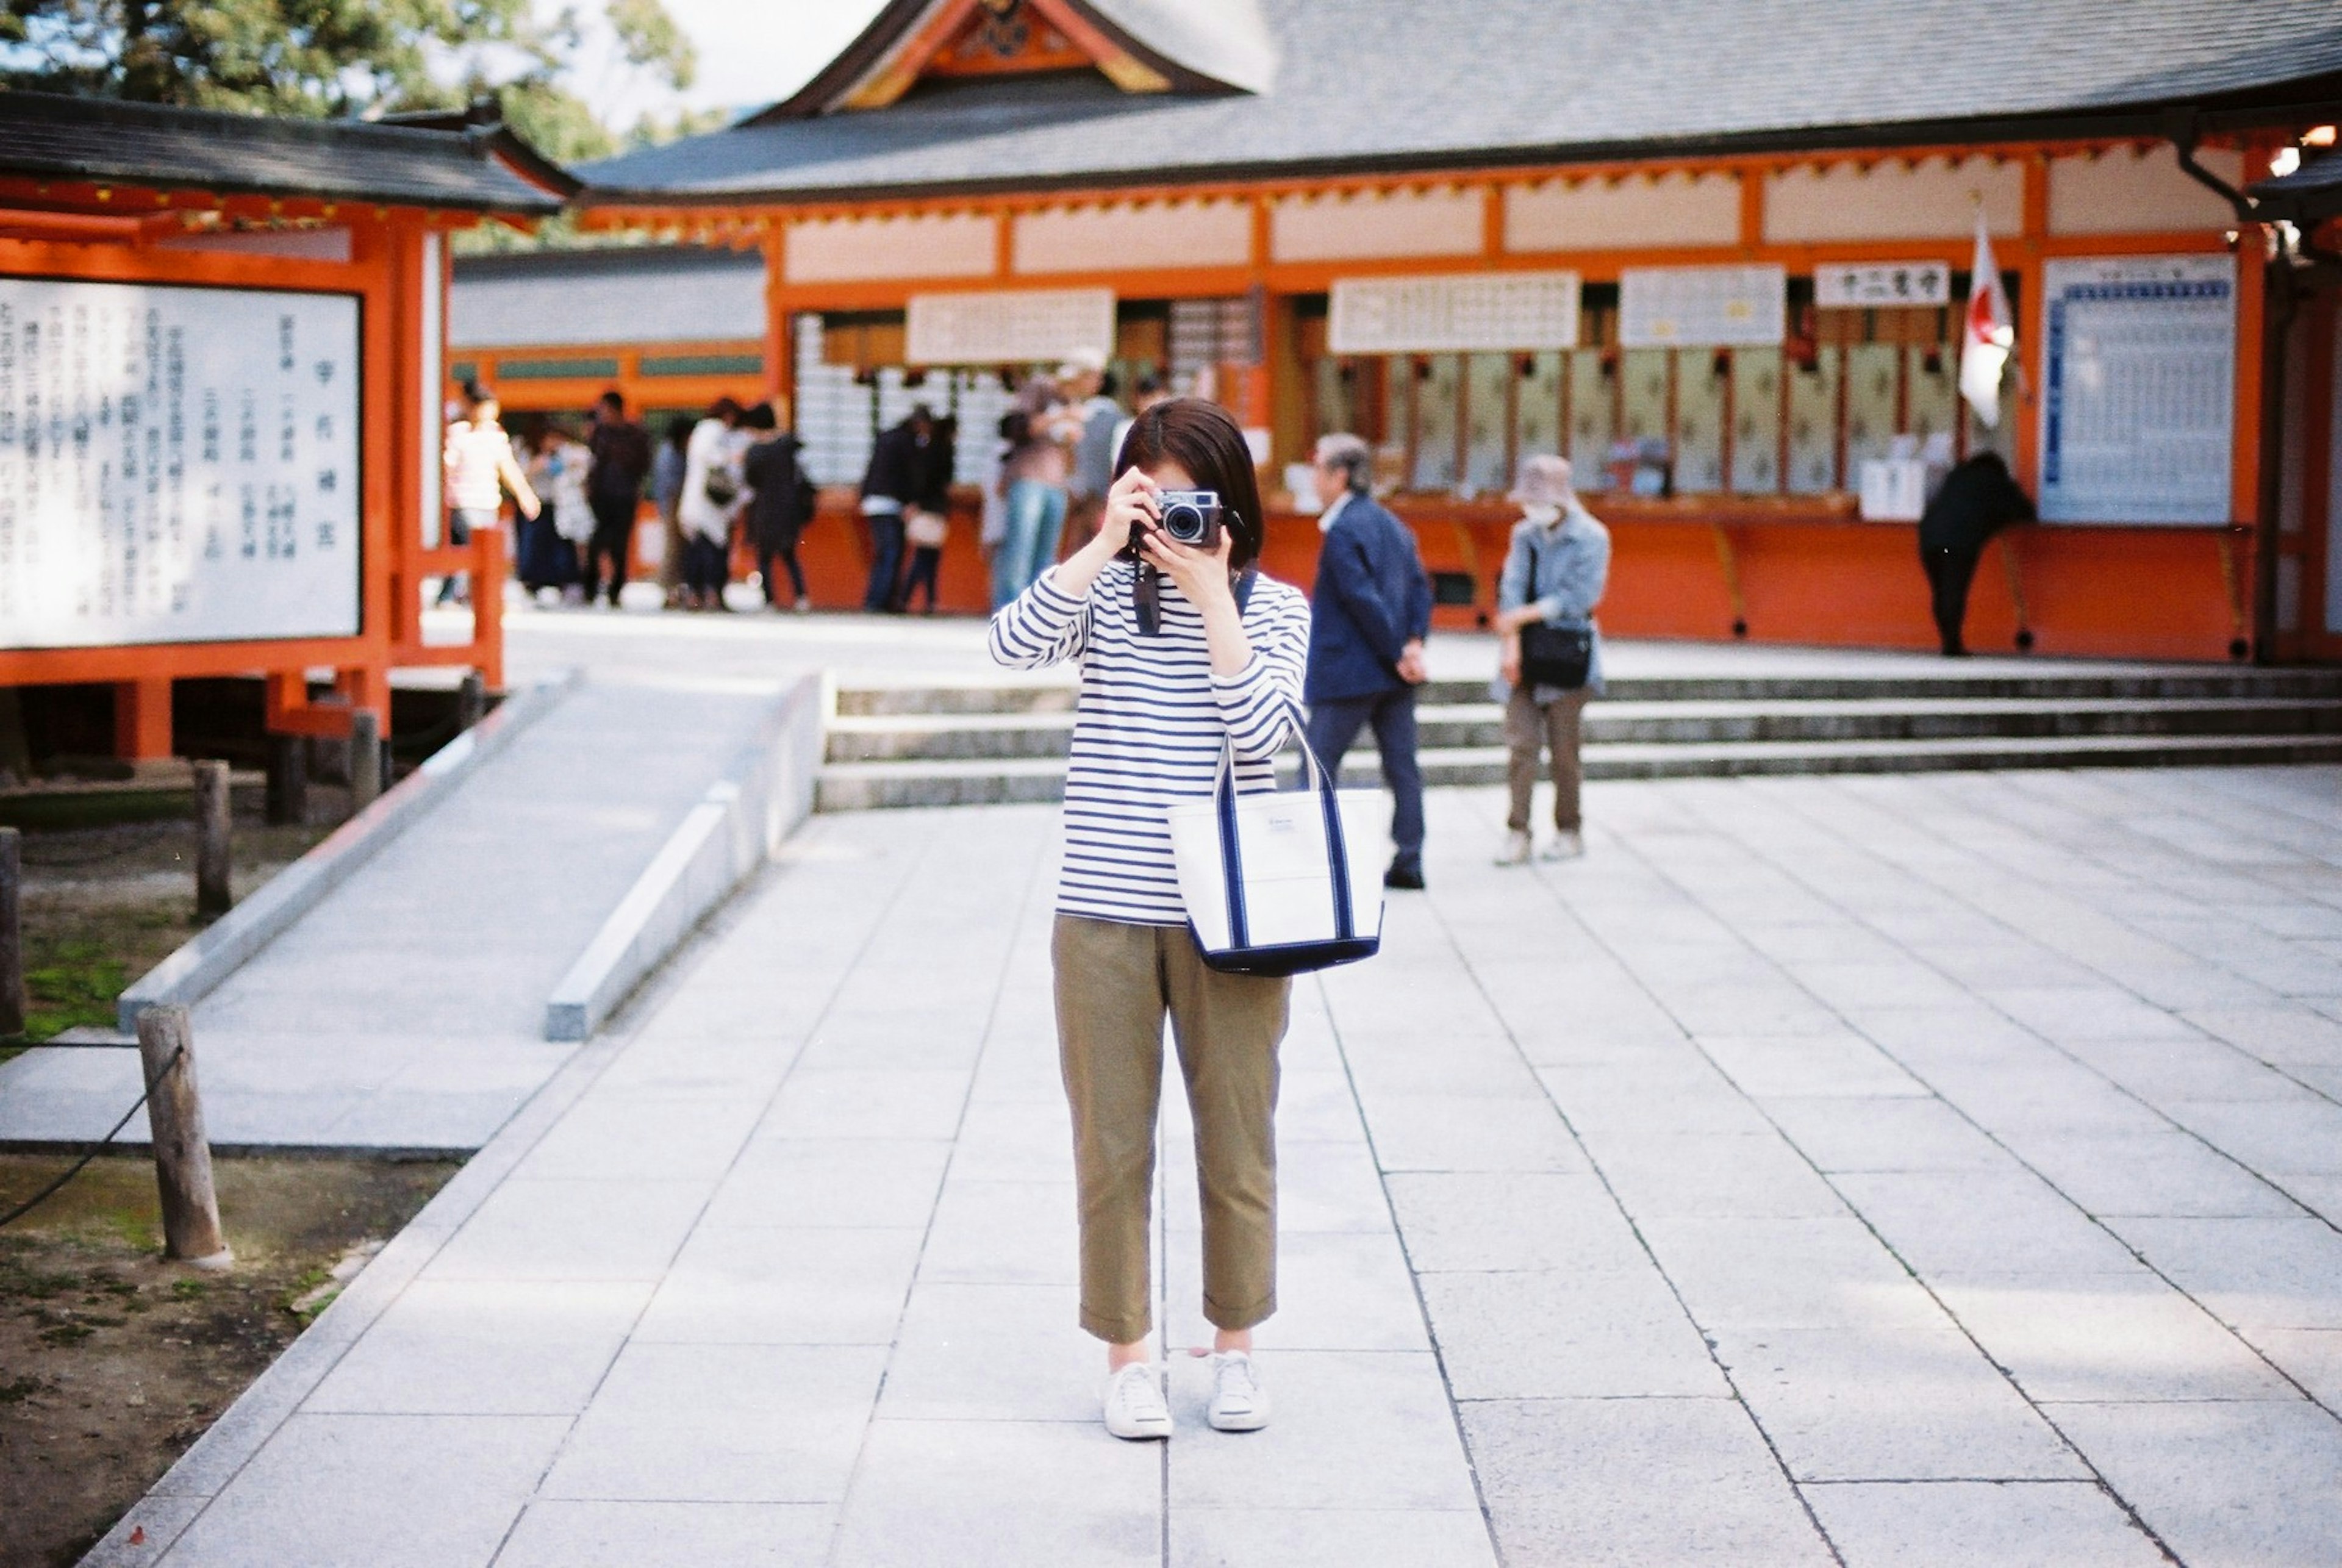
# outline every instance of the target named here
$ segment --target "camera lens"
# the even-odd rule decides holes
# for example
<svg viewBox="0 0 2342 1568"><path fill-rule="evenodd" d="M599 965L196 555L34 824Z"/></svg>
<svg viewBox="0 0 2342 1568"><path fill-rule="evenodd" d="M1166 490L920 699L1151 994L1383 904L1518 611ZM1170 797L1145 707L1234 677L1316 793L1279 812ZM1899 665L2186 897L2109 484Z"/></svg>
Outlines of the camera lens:
<svg viewBox="0 0 2342 1568"><path fill-rule="evenodd" d="M1191 544L1199 542L1205 536L1206 522L1204 513L1193 504L1178 503L1169 506L1164 511L1161 520L1162 530L1170 538L1180 543Z"/></svg>

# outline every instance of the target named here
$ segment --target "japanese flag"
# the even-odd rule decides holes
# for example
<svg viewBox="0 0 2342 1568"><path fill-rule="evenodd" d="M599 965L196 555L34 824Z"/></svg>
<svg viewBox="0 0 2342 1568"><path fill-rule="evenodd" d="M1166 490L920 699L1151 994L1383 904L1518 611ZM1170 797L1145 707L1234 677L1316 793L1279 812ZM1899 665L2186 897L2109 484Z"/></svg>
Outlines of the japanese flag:
<svg viewBox="0 0 2342 1568"><path fill-rule="evenodd" d="M1999 385L2003 368L2015 342L2011 314L1993 254L1983 212L1978 211L1970 296L1967 307L1959 370L1959 391L1986 426L1997 428L1999 413Z"/></svg>

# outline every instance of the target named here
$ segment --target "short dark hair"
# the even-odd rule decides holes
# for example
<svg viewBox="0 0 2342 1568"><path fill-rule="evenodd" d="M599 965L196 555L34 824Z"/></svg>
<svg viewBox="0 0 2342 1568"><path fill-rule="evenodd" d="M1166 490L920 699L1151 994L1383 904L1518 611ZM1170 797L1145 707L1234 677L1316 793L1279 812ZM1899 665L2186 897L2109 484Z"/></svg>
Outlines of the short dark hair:
<svg viewBox="0 0 2342 1568"><path fill-rule="evenodd" d="M774 430L777 428L776 415L769 404L761 403L747 410L741 422L748 429L761 431Z"/></svg>
<svg viewBox="0 0 2342 1568"><path fill-rule="evenodd" d="M730 423L737 423L742 415L743 410L739 403L729 395L718 397L708 410L707 417L722 420Z"/></svg>
<svg viewBox="0 0 2342 1568"><path fill-rule="evenodd" d="M676 414L669 419L666 433L668 443L678 448L686 446L697 423L694 417L688 414Z"/></svg>
<svg viewBox="0 0 2342 1568"><path fill-rule="evenodd" d="M622 393L616 388L611 388L605 391L597 400L597 405L606 406L622 414L625 408L625 399Z"/></svg>
<svg viewBox="0 0 2342 1568"><path fill-rule="evenodd" d="M1219 404L1194 397L1178 397L1161 403L1136 416L1116 457L1116 478L1133 467L1150 468L1168 460L1185 469L1198 487L1216 492L1221 498L1224 523L1233 537L1228 564L1238 571L1253 564L1261 554L1265 535L1261 503L1251 450L1237 422Z"/></svg>

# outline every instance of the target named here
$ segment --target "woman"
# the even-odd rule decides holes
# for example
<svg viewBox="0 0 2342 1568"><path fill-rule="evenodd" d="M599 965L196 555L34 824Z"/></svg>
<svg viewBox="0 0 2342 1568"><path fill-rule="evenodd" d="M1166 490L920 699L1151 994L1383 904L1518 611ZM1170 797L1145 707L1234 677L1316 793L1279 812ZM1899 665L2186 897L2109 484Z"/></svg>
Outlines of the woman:
<svg viewBox="0 0 2342 1568"><path fill-rule="evenodd" d="M1122 447L1098 533L995 614L989 645L997 663L1029 669L1076 659L1082 672L1065 799L1065 848L1052 945L1061 1066L1071 1110L1079 1193L1083 1328L1108 1343L1104 1422L1118 1438L1168 1437L1172 1425L1158 1371L1148 1357L1149 1207L1165 1014L1170 1015L1195 1123L1202 1203L1204 1313L1216 1326L1211 1425L1249 1431L1266 1424L1268 1403L1250 1359L1253 1327L1275 1311L1274 1111L1290 981L1217 973L1205 966L1186 922L1165 814L1175 803L1209 795L1226 749L1241 791L1273 789L1272 758L1295 729L1308 636L1308 604L1294 587L1253 574L1264 535L1252 459L1237 424L1216 404L1181 398L1142 414ZM1175 544L1155 528L1162 490L1216 490L1225 508L1219 548L1209 553ZM1123 556L1136 536L1139 560Z"/></svg>
<svg viewBox="0 0 2342 1568"><path fill-rule="evenodd" d="M1035 374L1020 388L1015 407L1003 420L1003 434L1010 444L996 484L1004 500L1003 533L993 555L993 600L996 612L1019 594L1056 559L1066 518L1073 444L1080 433L1080 419L1048 376Z"/></svg>
<svg viewBox="0 0 2342 1568"><path fill-rule="evenodd" d="M593 462L591 449L560 424L547 425L538 445L546 477L540 489L551 505L552 524L545 548L555 567L555 578L565 604L581 604L585 602L584 575L596 522L587 492Z"/></svg>
<svg viewBox="0 0 2342 1568"><path fill-rule="evenodd" d="M767 402L750 409L743 420L752 440L742 461L744 479L750 490L749 524L759 564L759 572L767 609L778 612L784 605L776 585L776 559L786 568L791 584L793 610L801 614L811 610L806 580L796 552L799 536L806 522L801 498L801 447L794 434L782 429L775 404Z"/></svg>
<svg viewBox="0 0 2342 1568"><path fill-rule="evenodd" d="M741 455L746 443L739 439L743 409L729 396L719 398L694 429L686 444L685 477L677 505L677 519L686 544L684 601L686 608L726 610L722 593L728 577L728 549L732 523L742 504Z"/></svg>
<svg viewBox="0 0 2342 1568"><path fill-rule="evenodd" d="M443 455L446 490L452 507L447 543L455 545L467 545L474 532L496 527L503 492L509 488L523 518L533 521L539 515L540 503L515 458L511 440L500 423L500 403L478 385L466 385L465 415L450 425L445 438ZM460 574L451 574L442 584L436 603L443 604L464 596Z"/></svg>
<svg viewBox="0 0 2342 1568"><path fill-rule="evenodd" d="M1496 628L1502 637L1500 678L1491 694L1505 704L1510 800L1506 839L1496 860L1499 865L1521 865L1532 858L1531 804L1541 749L1549 747L1555 792L1555 837L1542 853L1545 860L1567 860L1583 855L1579 754L1582 711L1586 701L1603 690L1601 638L1593 615L1605 589L1612 545L1606 529L1581 504L1572 486L1570 464L1556 454L1526 457L1511 499L1523 507L1524 519L1515 526L1499 584ZM1522 629L1538 622L1563 628L1585 628L1592 638L1586 681L1576 688L1522 684Z"/></svg>

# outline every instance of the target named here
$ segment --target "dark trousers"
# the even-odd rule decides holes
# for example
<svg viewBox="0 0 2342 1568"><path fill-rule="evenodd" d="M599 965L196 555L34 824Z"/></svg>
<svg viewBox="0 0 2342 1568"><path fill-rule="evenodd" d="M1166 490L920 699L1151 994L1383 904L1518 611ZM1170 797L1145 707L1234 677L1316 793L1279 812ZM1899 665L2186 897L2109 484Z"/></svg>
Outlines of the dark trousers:
<svg viewBox="0 0 2342 1568"><path fill-rule="evenodd" d="M589 500L596 522L586 549L585 595L588 604L604 591L603 564L606 558L609 569L606 589L609 603L615 607L628 579L628 565L636 504L631 496L606 497L597 496Z"/></svg>
<svg viewBox="0 0 2342 1568"><path fill-rule="evenodd" d="M887 612L899 607L901 590L898 581L903 560L906 528L900 514L878 514L866 516L873 551L872 564L863 607L869 612Z"/></svg>
<svg viewBox="0 0 2342 1568"><path fill-rule="evenodd" d="M686 534L684 575L686 587L703 595L719 597L728 576L728 562L726 541L706 538L695 533Z"/></svg>
<svg viewBox="0 0 2342 1568"><path fill-rule="evenodd" d="M1967 596L1980 555L1979 546L1925 546L1920 547L1921 561L1930 585L1933 614L1943 653L1948 655L1965 653L1963 629Z"/></svg>
<svg viewBox="0 0 2342 1568"><path fill-rule="evenodd" d="M943 550L938 546L917 546L913 549L908 570L902 587L900 604L906 611L919 586L924 585L926 591L926 609L931 613L936 608L940 559Z"/></svg>
<svg viewBox="0 0 2342 1568"><path fill-rule="evenodd" d="M1425 831L1423 787L1418 760L1415 687L1406 686L1368 696L1324 700L1312 704L1307 729L1308 745L1326 767L1338 777L1341 761L1362 727L1371 724L1379 748L1383 775L1396 800L1392 834L1396 849L1394 865L1419 870Z"/></svg>
<svg viewBox="0 0 2342 1568"><path fill-rule="evenodd" d="M785 567L792 586L794 600L806 597L806 579L797 556L797 540L793 533L785 544L777 540L759 544L758 564L767 605L774 605L780 602L776 590L775 563L776 558Z"/></svg>

